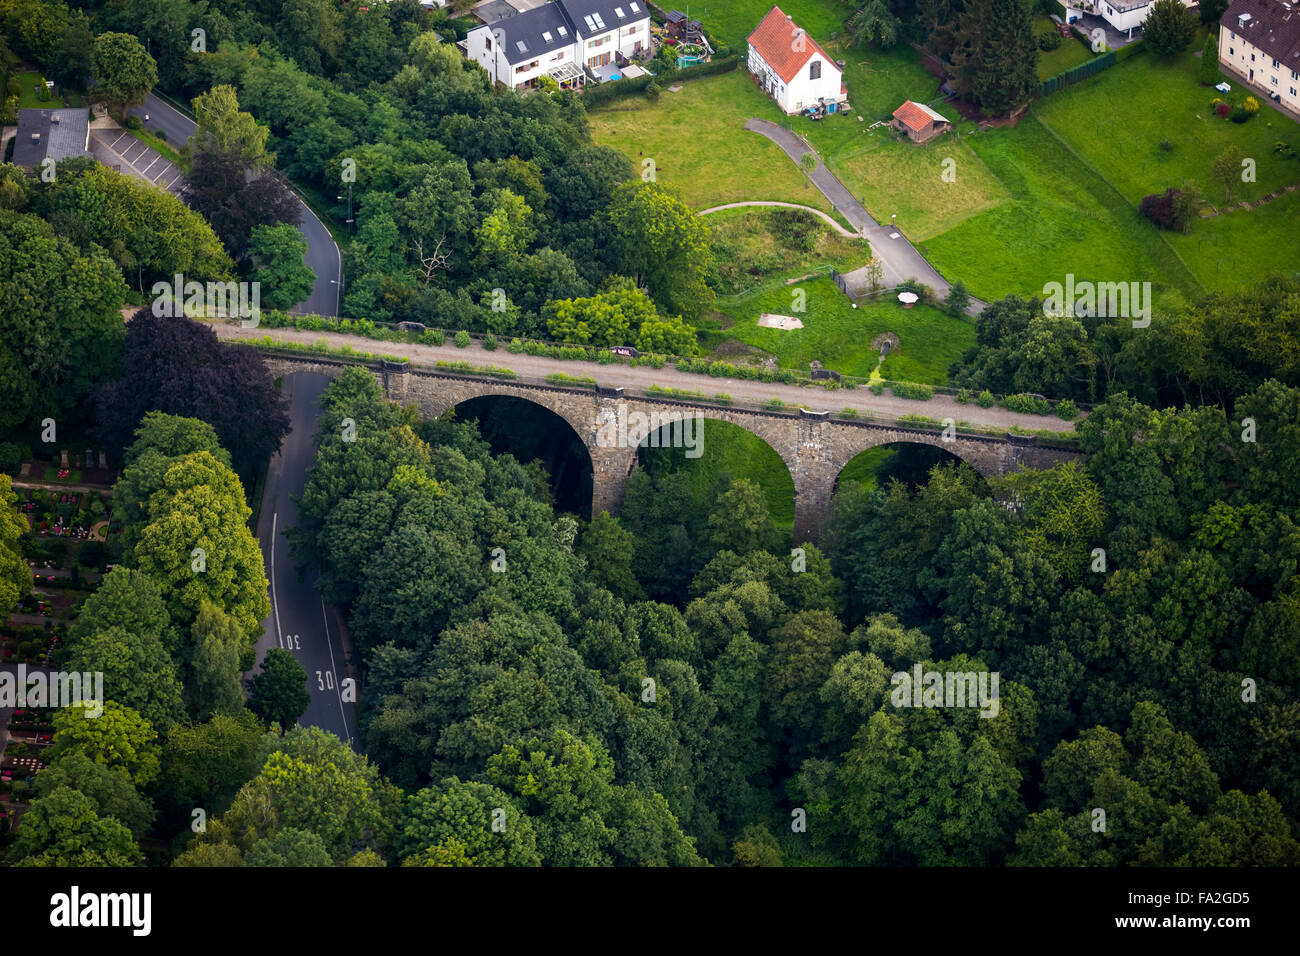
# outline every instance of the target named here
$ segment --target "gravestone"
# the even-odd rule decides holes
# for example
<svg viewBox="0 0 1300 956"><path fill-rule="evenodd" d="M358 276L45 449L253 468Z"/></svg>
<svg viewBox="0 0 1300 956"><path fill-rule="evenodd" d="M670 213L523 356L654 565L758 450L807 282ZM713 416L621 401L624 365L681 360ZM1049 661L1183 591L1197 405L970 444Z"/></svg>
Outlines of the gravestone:
<svg viewBox="0 0 1300 956"><path fill-rule="evenodd" d="M106 454L102 449L98 453L98 468L106 470L108 467Z"/></svg>
<svg viewBox="0 0 1300 956"><path fill-rule="evenodd" d="M86 448L84 457L85 463L84 468L89 469L94 468L94 459L92 449Z"/></svg>
<svg viewBox="0 0 1300 956"><path fill-rule="evenodd" d="M67 449L62 449L60 459L62 468L69 468L69 453Z"/></svg>

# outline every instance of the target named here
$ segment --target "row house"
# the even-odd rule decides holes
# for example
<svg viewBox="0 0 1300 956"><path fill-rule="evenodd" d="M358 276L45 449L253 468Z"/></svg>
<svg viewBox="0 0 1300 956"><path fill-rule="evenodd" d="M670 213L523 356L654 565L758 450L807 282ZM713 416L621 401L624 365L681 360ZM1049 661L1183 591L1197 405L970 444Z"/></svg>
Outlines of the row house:
<svg viewBox="0 0 1300 956"><path fill-rule="evenodd" d="M468 58L480 64L493 80L520 90L536 88L541 77L550 74L564 89L582 85L591 77L611 78L611 68L640 56L650 49L650 15L644 0L555 0L485 24L469 32L463 44Z"/></svg>

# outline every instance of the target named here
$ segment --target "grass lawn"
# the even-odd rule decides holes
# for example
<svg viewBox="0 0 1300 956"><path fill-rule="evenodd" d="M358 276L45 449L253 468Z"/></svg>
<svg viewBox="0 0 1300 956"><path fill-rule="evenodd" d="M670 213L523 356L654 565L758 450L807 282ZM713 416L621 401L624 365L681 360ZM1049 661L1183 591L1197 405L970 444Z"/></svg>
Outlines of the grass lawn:
<svg viewBox="0 0 1300 956"><path fill-rule="evenodd" d="M976 214L1008 201L1012 197L964 139L949 135L923 147L902 140L887 130L877 129L878 138L870 148L831 162L832 169L878 221L888 220L891 215L897 213L896 225L913 241L925 240ZM953 169L953 182L943 180L944 168Z"/></svg>
<svg viewBox="0 0 1300 956"><path fill-rule="evenodd" d="M1300 182L1300 161L1280 158L1272 149L1278 140L1300 143L1300 127L1274 110L1263 97L1260 114L1243 125L1214 117L1209 106L1217 92L1196 82L1197 59L1189 52L1166 61L1146 54L1133 58L1062 94L1046 98L1034 108L1038 119L1095 168L1135 207L1143 196L1191 183L1212 203L1222 204L1225 187L1210 180L1213 159L1232 144L1240 147L1243 156L1255 160L1256 182L1234 184L1232 202L1256 199L1284 185ZM1178 251L1201 284L1208 288L1232 288L1275 271L1293 272L1297 265L1293 241L1297 203L1294 193L1261 207L1194 221L1190 235L1162 234L1169 246ZM1237 83L1226 99L1235 103L1247 94ZM1114 104L1122 99L1126 105L1122 122L1115 122ZM1105 120L1095 111L1110 110Z"/></svg>
<svg viewBox="0 0 1300 956"><path fill-rule="evenodd" d="M786 238L780 227L784 217L796 211L761 207L749 207L720 211L704 218L710 228L717 272L717 291L723 295L736 295L775 279L796 277L828 265L844 273L864 266L871 257L866 240L841 236L819 219L815 219L811 248L804 248Z"/></svg>
<svg viewBox="0 0 1300 956"><path fill-rule="evenodd" d="M47 109L64 107L63 101L57 98L45 100L40 99L38 93L43 81L41 74L37 71L26 71L15 73L20 85L19 104L19 109L36 108Z"/></svg>
<svg viewBox="0 0 1300 956"><path fill-rule="evenodd" d="M887 331L897 334L901 342L880 367L885 378L944 385L949 365L960 358L963 351L974 344L974 325L951 318L939 310L919 305L907 311L893 297L864 301L856 311L830 279L819 279L720 301L716 308L736 320L727 332L731 337L775 355L781 367L807 369L810 360L820 360L827 367L848 375L867 376L877 367L878 351L870 346L874 336ZM801 329L786 331L758 326L758 318L762 312L797 316L805 326ZM793 291L803 289L806 294L804 313L793 312Z"/></svg>
<svg viewBox="0 0 1300 956"><path fill-rule="evenodd" d="M1300 270L1300 260L1293 240L1300 217L1300 191L1295 191L1253 210L1237 210L1211 219L1194 221L1189 235L1167 233L1168 241L1207 288L1229 290L1256 280L1271 273L1290 275Z"/></svg>
<svg viewBox="0 0 1300 956"><path fill-rule="evenodd" d="M751 117L768 116L767 107L775 108L753 84L744 68L728 73L685 82L680 93L663 92L656 103L644 97L627 97L590 113L594 141L620 149L640 167L644 158L654 159L658 181L678 188L686 202L696 209L747 200L776 200L805 204L833 214L831 205L775 143L742 127Z"/></svg>
<svg viewBox="0 0 1300 956"><path fill-rule="evenodd" d="M693 492L696 497L705 497L723 475L754 480L762 488L768 509L777 527L788 533L792 532L794 516L794 483L784 460L763 440L738 426L712 419L705 419L702 453L697 459L686 458L684 448L647 448L642 452L644 465L653 475L669 472L685 472L689 474Z"/></svg>
<svg viewBox="0 0 1300 956"><path fill-rule="evenodd" d="M1047 51L1040 50L1037 71L1039 80L1045 80L1090 60L1094 55L1091 50L1075 37L1071 35L1062 39L1061 45L1054 50ZM1057 27L1046 14L1040 13L1035 17L1034 28L1035 36L1055 32Z"/></svg>
<svg viewBox="0 0 1300 956"><path fill-rule="evenodd" d="M1256 183L1237 183L1233 190L1233 201L1256 199L1283 185L1300 181L1300 161L1279 158L1271 149L1279 139L1300 143L1297 125L1271 108L1263 97L1260 114L1242 125L1216 117L1211 110L1211 100L1221 94L1196 82L1197 59L1189 53L1167 60L1148 55L1136 56L1062 93L1045 98L1035 106L1035 115L1092 165L1132 203L1137 204L1146 195L1188 182L1197 184L1208 200L1219 204L1224 198L1224 188L1209 178L1214 158L1231 145L1239 146L1244 156L1256 160ZM1236 103L1246 92L1235 82L1227 101ZM1170 144L1168 151L1161 148L1162 141Z"/></svg>
<svg viewBox="0 0 1300 956"><path fill-rule="evenodd" d="M963 279L972 295L992 301L1011 293L1040 296L1047 281L1063 282L1066 272L1090 281L1150 281L1156 298L1173 288L1188 296L1198 291L1195 280L1154 226L1139 217L1135 207L1065 148L1031 111L1015 128L995 128L964 139L1009 192L1012 200L971 218L919 245L942 275Z"/></svg>

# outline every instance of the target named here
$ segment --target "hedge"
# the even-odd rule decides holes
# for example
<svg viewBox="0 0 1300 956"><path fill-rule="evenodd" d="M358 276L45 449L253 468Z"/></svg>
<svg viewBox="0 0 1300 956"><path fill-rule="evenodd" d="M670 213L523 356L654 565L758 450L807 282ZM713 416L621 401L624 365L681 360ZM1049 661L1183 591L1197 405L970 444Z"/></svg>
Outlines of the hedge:
<svg viewBox="0 0 1300 956"><path fill-rule="evenodd" d="M1116 53L1111 50L1088 61L1063 72L1040 83L1039 96L1046 96L1064 89L1113 66L1117 61Z"/></svg>
<svg viewBox="0 0 1300 956"><path fill-rule="evenodd" d="M658 80L670 78L666 72L659 75L653 75L624 79L592 86L585 86L581 98L585 106L589 109L621 97L643 92L649 84ZM739 65L740 59L737 55L727 57L716 57L709 62L671 72L671 79L685 80L732 71Z"/></svg>

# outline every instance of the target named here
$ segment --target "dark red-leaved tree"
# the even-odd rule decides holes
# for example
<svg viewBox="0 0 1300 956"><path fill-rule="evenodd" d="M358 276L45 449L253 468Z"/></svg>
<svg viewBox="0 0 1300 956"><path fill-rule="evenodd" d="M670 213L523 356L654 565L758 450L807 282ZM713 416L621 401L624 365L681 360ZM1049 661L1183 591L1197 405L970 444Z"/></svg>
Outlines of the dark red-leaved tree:
<svg viewBox="0 0 1300 956"><path fill-rule="evenodd" d="M275 387L261 355L255 349L221 344L212 328L188 319L155 316L149 307L137 311L127 325L122 377L103 386L97 395L96 412L99 436L119 460L145 413L152 410L200 419L212 425L224 447L230 452L234 467L247 484L280 443L290 426L285 400Z"/></svg>

